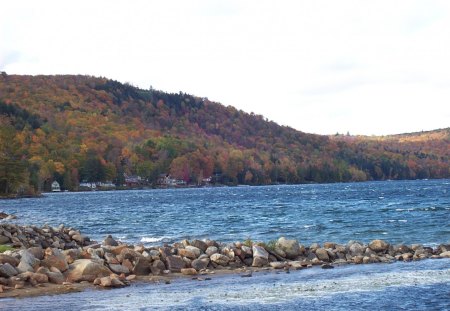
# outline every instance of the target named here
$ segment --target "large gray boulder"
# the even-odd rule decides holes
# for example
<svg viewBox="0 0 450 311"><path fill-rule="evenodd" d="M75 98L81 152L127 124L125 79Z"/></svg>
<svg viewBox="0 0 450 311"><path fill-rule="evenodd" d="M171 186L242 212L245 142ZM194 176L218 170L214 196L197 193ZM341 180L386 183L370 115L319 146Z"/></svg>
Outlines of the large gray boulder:
<svg viewBox="0 0 450 311"><path fill-rule="evenodd" d="M196 259L191 262L191 267L198 271L205 269L206 269L210 261L210 259L208 258L204 258L200 259Z"/></svg>
<svg viewBox="0 0 450 311"><path fill-rule="evenodd" d="M351 256L359 256L363 255L365 251L365 247L361 244L357 242L352 242L350 243L349 243L347 247L348 247L348 252L349 252Z"/></svg>
<svg viewBox="0 0 450 311"><path fill-rule="evenodd" d="M280 237L276 243L276 244L275 248L280 250L286 254L286 258L290 259L294 259L298 257L304 250L304 246L302 250L302 248L297 240L293 239L291 240L284 237Z"/></svg>
<svg viewBox="0 0 450 311"><path fill-rule="evenodd" d="M3 263L5 264L0 264L0 277L4 277L9 278L14 276L18 274L18 271L9 263Z"/></svg>
<svg viewBox="0 0 450 311"><path fill-rule="evenodd" d="M269 257L269 253L261 246L257 245L253 245L252 249L253 253L253 259L252 266L257 267L261 267L266 265L270 262L268 261Z"/></svg>

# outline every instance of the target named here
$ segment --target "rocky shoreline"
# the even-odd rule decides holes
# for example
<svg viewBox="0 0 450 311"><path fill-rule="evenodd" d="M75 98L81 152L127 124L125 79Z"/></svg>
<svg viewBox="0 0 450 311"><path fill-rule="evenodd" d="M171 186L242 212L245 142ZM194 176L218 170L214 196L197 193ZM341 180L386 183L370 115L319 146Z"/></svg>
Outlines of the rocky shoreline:
<svg viewBox="0 0 450 311"><path fill-rule="evenodd" d="M91 286L109 288L126 286L138 280L168 282L174 277L186 275L200 281L208 280L208 275L228 271L232 273L240 273L242 277L251 277L254 271L262 270L281 269L286 271L304 269L317 265L325 269L344 264L388 263L395 261L410 261L431 258L450 258L450 244L442 244L435 248L427 247L421 244L405 245L392 245L383 240L374 240L367 244L355 241L351 241L344 245L330 242L326 242L321 245L317 243L305 246L294 240L287 239L283 237L267 243L247 241L231 243L222 243L210 240L184 240L175 244L149 247L142 245L130 245L116 241L113 237L107 236L102 243L92 241L78 230L62 225L56 228L48 226L22 226L3 222L0 226L0 298L63 293L82 290Z"/></svg>

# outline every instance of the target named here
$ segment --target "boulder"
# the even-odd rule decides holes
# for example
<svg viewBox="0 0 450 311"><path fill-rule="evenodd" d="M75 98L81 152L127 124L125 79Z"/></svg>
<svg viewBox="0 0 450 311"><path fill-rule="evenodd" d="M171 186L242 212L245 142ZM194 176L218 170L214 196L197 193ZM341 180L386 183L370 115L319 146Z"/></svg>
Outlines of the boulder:
<svg viewBox="0 0 450 311"><path fill-rule="evenodd" d="M374 240L370 242L368 246L369 246L369 248L375 252L384 252L388 250L389 248L389 243L386 242L382 240Z"/></svg>
<svg viewBox="0 0 450 311"><path fill-rule="evenodd" d="M0 245L9 243L10 241L11 240L7 237L3 235L0 235Z"/></svg>
<svg viewBox="0 0 450 311"><path fill-rule="evenodd" d="M180 256L175 256L171 255L166 258L166 268L172 272L180 272L181 270L182 269L186 267L186 264Z"/></svg>
<svg viewBox="0 0 450 311"><path fill-rule="evenodd" d="M104 277L100 278L100 282L96 281L98 280L93 280L97 282L94 283L99 283L98 285L102 286L103 287L122 287L126 285L117 278L109 276Z"/></svg>
<svg viewBox="0 0 450 311"><path fill-rule="evenodd" d="M69 267L66 260L64 255L59 249L53 248L47 248L45 251L45 256L43 260L41 261L41 265L46 267L48 268L55 267L62 272L66 271Z"/></svg>
<svg viewBox="0 0 450 311"><path fill-rule="evenodd" d="M253 253L253 259L252 266L257 267L261 267L267 265L269 262L269 253L261 246L257 245L253 245L252 249Z"/></svg>
<svg viewBox="0 0 450 311"><path fill-rule="evenodd" d="M357 242L353 242L348 245L348 250L351 256L359 256L363 255L365 251L365 247L361 244Z"/></svg>
<svg viewBox="0 0 450 311"><path fill-rule="evenodd" d="M108 264L118 264L120 263L116 257L113 253L106 252L104 256L105 259Z"/></svg>
<svg viewBox="0 0 450 311"><path fill-rule="evenodd" d="M143 258L138 258L132 270L132 273L136 275L148 275L150 272L150 261L146 258L145 258L141 257Z"/></svg>
<svg viewBox="0 0 450 311"><path fill-rule="evenodd" d="M35 258L35 257L30 251L26 250L21 250L20 253L21 257L20 262L26 264L34 269L35 269L39 266L40 262L41 261Z"/></svg>
<svg viewBox="0 0 450 311"><path fill-rule="evenodd" d="M124 259L128 259L132 261L138 260L136 259L144 256L140 253L129 248L125 248L123 249L122 250L120 254L120 258L121 256L122 260ZM119 256L118 257L119 259Z"/></svg>
<svg viewBox="0 0 450 311"><path fill-rule="evenodd" d="M127 274L131 273L130 272L129 268L123 265L119 264L109 264L109 266L110 270L117 274L123 274L121 273Z"/></svg>
<svg viewBox="0 0 450 311"><path fill-rule="evenodd" d="M195 275L197 274L197 270L193 268L183 268L182 270L181 268L181 273L184 275Z"/></svg>
<svg viewBox="0 0 450 311"><path fill-rule="evenodd" d="M260 257L268 259L269 258L269 254L265 249L264 247L257 245L253 245L252 249L253 255L253 257Z"/></svg>
<svg viewBox="0 0 450 311"><path fill-rule="evenodd" d="M288 266L286 263L287 262L274 261L276 262L270 262L270 266L274 269L282 269Z"/></svg>
<svg viewBox="0 0 450 311"><path fill-rule="evenodd" d="M191 241L190 245L195 247L199 249L203 252L205 252L208 247L208 245L204 242L200 240L194 240L192 241Z"/></svg>
<svg viewBox="0 0 450 311"><path fill-rule="evenodd" d="M196 258L190 258L193 259L198 258L202 253L203 251L201 249L191 245L190 246L186 246L185 249L193 253L195 257Z"/></svg>
<svg viewBox="0 0 450 311"><path fill-rule="evenodd" d="M191 259L196 259L198 256L195 255L195 253L187 249L181 248L179 249L178 250L178 255L182 257L185 257Z"/></svg>
<svg viewBox="0 0 450 311"><path fill-rule="evenodd" d="M69 270L65 274L68 282L76 282L87 281L92 282L98 277L102 277L110 275L112 273L111 270L94 260L90 259L77 259L69 266Z"/></svg>
<svg viewBox="0 0 450 311"><path fill-rule="evenodd" d="M282 251L286 254L286 258L293 259L294 259L299 256L302 252L298 241L294 239L291 240L284 237L280 237L276 243L276 249L278 249Z"/></svg>
<svg viewBox="0 0 450 311"><path fill-rule="evenodd" d="M121 252L125 249L129 247L125 244L121 244L123 245L115 246L111 246L108 248L115 256L116 254L116 256L121 254Z"/></svg>
<svg viewBox="0 0 450 311"><path fill-rule="evenodd" d="M334 249L336 245L336 243L330 242L324 242L323 247L326 249Z"/></svg>
<svg viewBox="0 0 450 311"><path fill-rule="evenodd" d="M205 251L205 252L208 256L212 256L214 254L218 253L218 248L215 246L209 246Z"/></svg>
<svg viewBox="0 0 450 311"><path fill-rule="evenodd" d="M254 256L253 255L252 248L245 245L243 245L242 244L241 249L244 253L246 258Z"/></svg>
<svg viewBox="0 0 450 311"><path fill-rule="evenodd" d="M31 247L26 250L31 253L35 258L39 260L43 260L45 255L44 249L43 248L38 246L39 247Z"/></svg>
<svg viewBox="0 0 450 311"><path fill-rule="evenodd" d="M166 271L166 267L163 261L159 260L155 260L151 266L150 267L152 274L157 275L161 274L165 269Z"/></svg>
<svg viewBox="0 0 450 311"><path fill-rule="evenodd" d="M320 248L316 249L315 253L318 259L322 261L328 261L330 260L329 257L327 250L323 248Z"/></svg>
<svg viewBox="0 0 450 311"><path fill-rule="evenodd" d="M16 258L12 256L0 253L0 264L3 264L8 263L13 266L17 266L18 265L20 261Z"/></svg>
<svg viewBox="0 0 450 311"><path fill-rule="evenodd" d="M34 272L34 268L30 265L27 263L23 261L22 260L16 268L16 269L19 273L23 273L28 271L29 272Z"/></svg>
<svg viewBox="0 0 450 311"><path fill-rule="evenodd" d="M229 257L218 253L215 253L210 256L210 260L218 265L225 266L229 264L230 258Z"/></svg>
<svg viewBox="0 0 450 311"><path fill-rule="evenodd" d="M205 269L206 269L210 261L210 259L208 258L204 258L200 259L196 259L191 262L191 267L198 271Z"/></svg>
<svg viewBox="0 0 450 311"><path fill-rule="evenodd" d="M440 255L440 257L450 258L450 251L444 251L446 252L442 252Z"/></svg>
<svg viewBox="0 0 450 311"><path fill-rule="evenodd" d="M4 277L9 278L14 276L18 274L18 271L9 263L7 262L3 264L0 264L0 277Z"/></svg>
<svg viewBox="0 0 450 311"><path fill-rule="evenodd" d="M111 235L109 235L103 240L102 245L109 246L117 246L119 245L117 241L114 239L113 239Z"/></svg>
<svg viewBox="0 0 450 311"><path fill-rule="evenodd" d="M256 256L257 257L253 257L252 266L255 267L261 267L265 266L269 263L268 259L262 257Z"/></svg>
<svg viewBox="0 0 450 311"><path fill-rule="evenodd" d="M48 283L49 281L48 277L46 274L30 272L26 272L21 275L26 275L26 276L32 284L43 283Z"/></svg>
<svg viewBox="0 0 450 311"><path fill-rule="evenodd" d="M50 283L57 284L62 284L65 280L64 275L59 271L51 271L46 274L48 277Z"/></svg>

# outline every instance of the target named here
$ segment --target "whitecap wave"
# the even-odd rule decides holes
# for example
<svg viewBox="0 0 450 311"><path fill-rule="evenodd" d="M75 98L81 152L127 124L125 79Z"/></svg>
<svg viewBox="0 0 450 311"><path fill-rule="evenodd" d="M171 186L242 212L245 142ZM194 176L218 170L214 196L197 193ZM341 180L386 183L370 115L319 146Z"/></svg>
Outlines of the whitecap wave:
<svg viewBox="0 0 450 311"><path fill-rule="evenodd" d="M152 243L163 242L168 242L172 238L164 236L162 237L142 237L140 241L140 242L145 243Z"/></svg>

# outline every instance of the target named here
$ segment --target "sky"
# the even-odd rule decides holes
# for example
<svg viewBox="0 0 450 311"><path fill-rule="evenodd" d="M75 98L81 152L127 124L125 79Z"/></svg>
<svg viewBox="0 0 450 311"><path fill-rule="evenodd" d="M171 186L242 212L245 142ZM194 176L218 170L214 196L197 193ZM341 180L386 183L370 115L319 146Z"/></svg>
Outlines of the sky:
<svg viewBox="0 0 450 311"><path fill-rule="evenodd" d="M0 70L12 74L82 74L106 77L147 89L151 87L168 92L185 92L261 115L282 125L286 125L304 132L322 134L349 133L353 135L387 135L450 127L450 1L380 0L375 1L321 0L308 1L300 0L158 0L34 1L15 0L2 2L0 24Z"/></svg>

